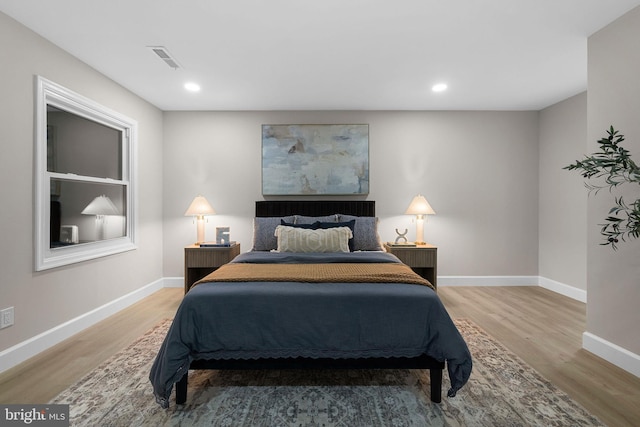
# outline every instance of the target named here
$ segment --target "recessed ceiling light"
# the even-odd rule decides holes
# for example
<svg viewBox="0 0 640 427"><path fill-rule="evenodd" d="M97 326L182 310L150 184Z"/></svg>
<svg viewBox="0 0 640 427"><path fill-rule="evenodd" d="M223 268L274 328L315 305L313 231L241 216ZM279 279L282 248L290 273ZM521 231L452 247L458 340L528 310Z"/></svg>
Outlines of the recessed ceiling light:
<svg viewBox="0 0 640 427"><path fill-rule="evenodd" d="M200 87L198 84L191 82L187 82L189 83L185 83L184 87L187 91L194 92L199 92L201 88Z"/></svg>
<svg viewBox="0 0 640 427"><path fill-rule="evenodd" d="M438 84L434 84L436 85L432 86L432 91L435 92L442 92L446 90L448 86L444 83L440 83Z"/></svg>

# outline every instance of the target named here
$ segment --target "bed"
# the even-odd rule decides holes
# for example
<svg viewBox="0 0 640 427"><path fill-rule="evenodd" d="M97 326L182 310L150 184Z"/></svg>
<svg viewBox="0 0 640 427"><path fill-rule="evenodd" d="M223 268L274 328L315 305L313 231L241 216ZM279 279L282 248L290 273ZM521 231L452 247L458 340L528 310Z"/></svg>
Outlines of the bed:
<svg viewBox="0 0 640 427"><path fill-rule="evenodd" d="M433 402L441 402L442 376L446 365L451 384L447 394L452 397L468 380L472 367L471 355L466 344L430 284L391 254L384 252L378 238L374 201L257 201L253 248L193 285L185 296L155 360L149 376L157 402L164 408L169 407L172 390L175 383L177 405L187 401L188 369L394 369L430 369L430 397Z"/></svg>

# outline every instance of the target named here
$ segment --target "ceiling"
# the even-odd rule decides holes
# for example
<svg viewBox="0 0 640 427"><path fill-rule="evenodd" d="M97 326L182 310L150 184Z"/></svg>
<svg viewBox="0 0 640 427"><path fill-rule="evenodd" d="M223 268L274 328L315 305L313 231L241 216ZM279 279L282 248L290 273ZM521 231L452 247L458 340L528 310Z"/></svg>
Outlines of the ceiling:
<svg viewBox="0 0 640 427"><path fill-rule="evenodd" d="M587 78L587 37L639 4L640 0L268 0L0 0L0 10L133 92L163 110L538 110L586 90ZM173 70L148 47L164 46L181 67ZM198 82L202 89L196 93L186 92L183 86L186 81ZM448 85L446 92L434 93L430 88L441 81Z"/></svg>

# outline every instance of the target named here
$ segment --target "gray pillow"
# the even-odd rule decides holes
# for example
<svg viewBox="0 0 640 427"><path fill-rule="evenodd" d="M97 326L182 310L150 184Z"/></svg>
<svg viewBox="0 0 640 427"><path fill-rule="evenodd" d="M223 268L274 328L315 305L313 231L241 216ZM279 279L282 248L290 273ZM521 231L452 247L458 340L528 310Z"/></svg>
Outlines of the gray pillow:
<svg viewBox="0 0 640 427"><path fill-rule="evenodd" d="M254 217L253 242L252 251L269 251L277 249L277 239L275 235L275 229L283 221L290 223L294 223L294 216L288 216L284 217Z"/></svg>
<svg viewBox="0 0 640 427"><path fill-rule="evenodd" d="M384 250L381 244L377 229L378 219L377 217L362 217L339 214L339 222L343 222L355 220L353 244L353 251L380 251Z"/></svg>

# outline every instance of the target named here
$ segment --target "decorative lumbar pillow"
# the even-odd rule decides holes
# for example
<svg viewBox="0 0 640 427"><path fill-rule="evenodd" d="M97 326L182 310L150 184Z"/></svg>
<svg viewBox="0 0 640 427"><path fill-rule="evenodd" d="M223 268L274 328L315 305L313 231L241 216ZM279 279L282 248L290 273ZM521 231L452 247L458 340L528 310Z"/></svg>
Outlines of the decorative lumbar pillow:
<svg viewBox="0 0 640 427"><path fill-rule="evenodd" d="M277 226L283 221L290 223L294 222L294 216L289 216L285 217L258 217L254 218L253 242L252 251L269 251L277 249L277 240L274 234Z"/></svg>
<svg viewBox="0 0 640 427"><path fill-rule="evenodd" d="M280 225L276 227L275 234L277 241L277 252L349 252L348 241L353 235L349 227L340 227L325 229L308 229L291 227Z"/></svg>
<svg viewBox="0 0 640 427"><path fill-rule="evenodd" d="M343 222L355 220L353 250L356 251L384 251L377 228L378 222L378 217L361 217L341 214L339 217L339 221Z"/></svg>
<svg viewBox="0 0 640 427"><path fill-rule="evenodd" d="M317 222L311 225L318 229L324 229L340 227L348 227L352 231L352 235L355 236L355 219L350 221L340 222ZM348 242L350 251L354 251L355 249L354 243L354 239L355 238L351 237Z"/></svg>

